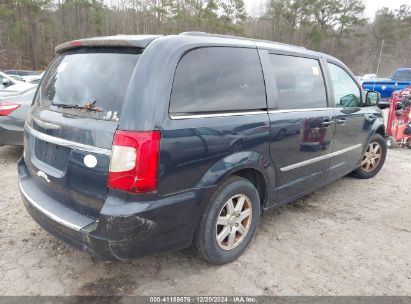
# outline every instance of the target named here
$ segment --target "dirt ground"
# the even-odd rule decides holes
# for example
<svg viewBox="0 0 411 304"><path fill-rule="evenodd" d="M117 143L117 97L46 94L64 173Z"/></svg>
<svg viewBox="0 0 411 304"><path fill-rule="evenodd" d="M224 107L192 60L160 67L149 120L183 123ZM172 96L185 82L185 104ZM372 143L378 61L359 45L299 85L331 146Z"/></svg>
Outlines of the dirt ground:
<svg viewBox="0 0 411 304"><path fill-rule="evenodd" d="M178 252L167 253L143 258L129 262L110 262L98 261L69 247L44 231L31 219L24 208L19 196L17 184L16 163L22 152L21 148L11 147L0 147L0 295L411 295L411 150L403 149L390 150L385 166L378 176L370 180L362 180L346 177L316 192L282 208L268 212L261 220L256 237L244 254L235 262L222 266L212 266L199 259L191 248Z"/></svg>

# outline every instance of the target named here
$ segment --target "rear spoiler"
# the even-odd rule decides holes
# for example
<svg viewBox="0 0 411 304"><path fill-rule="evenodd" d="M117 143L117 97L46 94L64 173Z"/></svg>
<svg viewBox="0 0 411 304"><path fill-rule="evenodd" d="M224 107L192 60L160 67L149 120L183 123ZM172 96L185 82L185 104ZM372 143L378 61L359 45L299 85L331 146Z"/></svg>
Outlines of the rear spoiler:
<svg viewBox="0 0 411 304"><path fill-rule="evenodd" d="M95 37L76 40L60 44L61 45L56 46L55 51L56 53L60 53L67 50L75 48L84 47L126 47L145 48L151 42L157 38L161 35L117 35L115 36Z"/></svg>

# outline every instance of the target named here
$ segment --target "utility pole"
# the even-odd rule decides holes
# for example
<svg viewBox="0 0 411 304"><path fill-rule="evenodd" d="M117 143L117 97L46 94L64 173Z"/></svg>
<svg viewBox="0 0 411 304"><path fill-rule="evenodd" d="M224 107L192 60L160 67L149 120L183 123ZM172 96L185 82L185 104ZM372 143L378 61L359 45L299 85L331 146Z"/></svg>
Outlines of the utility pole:
<svg viewBox="0 0 411 304"><path fill-rule="evenodd" d="M378 78L378 76L380 65L381 60L382 56L383 49L384 43L385 40L383 38L380 51L378 62L377 69L376 73L377 75Z"/></svg>

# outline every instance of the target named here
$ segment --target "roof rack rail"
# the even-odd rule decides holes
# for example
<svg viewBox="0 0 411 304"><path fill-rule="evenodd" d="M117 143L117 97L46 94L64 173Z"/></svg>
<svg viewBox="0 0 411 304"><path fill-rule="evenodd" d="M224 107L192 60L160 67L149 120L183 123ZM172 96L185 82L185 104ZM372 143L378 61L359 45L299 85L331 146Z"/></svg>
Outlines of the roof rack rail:
<svg viewBox="0 0 411 304"><path fill-rule="evenodd" d="M189 31L187 32L183 32L179 34L181 35L196 36L207 36L211 37L228 38L232 39L245 40L258 42L262 42L280 45L294 47L303 49L307 49L306 48L302 46L298 46L284 43L274 41L258 39L232 35L216 34L198 31Z"/></svg>

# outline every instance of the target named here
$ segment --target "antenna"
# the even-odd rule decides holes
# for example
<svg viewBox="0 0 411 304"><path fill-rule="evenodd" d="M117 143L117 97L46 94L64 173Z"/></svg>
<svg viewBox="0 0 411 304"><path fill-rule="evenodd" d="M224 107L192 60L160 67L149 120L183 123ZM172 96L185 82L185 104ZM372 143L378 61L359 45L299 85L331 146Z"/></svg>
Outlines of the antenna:
<svg viewBox="0 0 411 304"><path fill-rule="evenodd" d="M383 38L380 51L378 63L377 67L377 71L376 72L378 78L379 69L382 56L383 49L384 43L385 40Z"/></svg>

